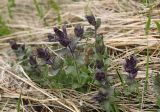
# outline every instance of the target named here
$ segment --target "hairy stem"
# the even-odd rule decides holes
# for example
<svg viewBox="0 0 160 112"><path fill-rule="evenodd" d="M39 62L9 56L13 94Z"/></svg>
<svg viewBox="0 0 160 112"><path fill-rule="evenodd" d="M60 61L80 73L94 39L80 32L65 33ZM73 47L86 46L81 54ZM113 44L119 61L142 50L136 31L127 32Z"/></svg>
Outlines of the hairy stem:
<svg viewBox="0 0 160 112"><path fill-rule="evenodd" d="M71 47L70 44L68 47L70 51L73 58L75 67L76 67L77 77L78 82L80 82L79 71L78 70L78 66L75 58Z"/></svg>

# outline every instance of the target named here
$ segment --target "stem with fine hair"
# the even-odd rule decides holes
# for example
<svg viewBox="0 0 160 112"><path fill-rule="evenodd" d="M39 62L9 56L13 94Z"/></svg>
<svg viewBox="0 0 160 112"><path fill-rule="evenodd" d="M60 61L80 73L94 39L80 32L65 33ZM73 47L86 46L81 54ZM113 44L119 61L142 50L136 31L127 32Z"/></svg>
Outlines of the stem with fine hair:
<svg viewBox="0 0 160 112"><path fill-rule="evenodd" d="M94 27L95 31L94 34L95 32L95 39L97 36L97 30L96 26Z"/></svg>
<svg viewBox="0 0 160 112"><path fill-rule="evenodd" d="M79 78L80 79L79 77L78 66L73 53L71 46L69 45L68 47L70 51L73 58L75 67L76 67L77 77L78 82L80 82Z"/></svg>

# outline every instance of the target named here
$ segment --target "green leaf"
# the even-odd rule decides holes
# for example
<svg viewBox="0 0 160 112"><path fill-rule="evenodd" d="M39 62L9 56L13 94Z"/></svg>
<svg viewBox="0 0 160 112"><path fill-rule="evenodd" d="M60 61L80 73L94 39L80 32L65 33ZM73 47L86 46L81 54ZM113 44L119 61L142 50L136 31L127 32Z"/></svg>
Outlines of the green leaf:
<svg viewBox="0 0 160 112"><path fill-rule="evenodd" d="M53 61L52 59L53 63L53 66L52 67L54 70L59 69L63 67L63 62L64 64L63 60L58 57L54 57Z"/></svg>
<svg viewBox="0 0 160 112"><path fill-rule="evenodd" d="M111 106L109 101L105 101L104 104L104 108L106 112L110 112L110 110Z"/></svg>
<svg viewBox="0 0 160 112"><path fill-rule="evenodd" d="M61 69L55 69L57 70L53 70L52 69L51 74L55 76L55 75L59 75L58 74Z"/></svg>
<svg viewBox="0 0 160 112"><path fill-rule="evenodd" d="M76 73L76 69L75 66L68 66L66 70L65 69L66 74L72 74Z"/></svg>
<svg viewBox="0 0 160 112"><path fill-rule="evenodd" d="M80 71L85 73L88 74L90 73L90 71L86 66L82 66L80 69Z"/></svg>
<svg viewBox="0 0 160 112"><path fill-rule="evenodd" d="M87 82L88 78L88 74L84 72L80 74L81 81L80 79L81 82L81 85L83 85Z"/></svg>
<svg viewBox="0 0 160 112"><path fill-rule="evenodd" d="M73 66L74 64L74 63L73 59L69 57L70 58L65 58L64 64L69 66Z"/></svg>
<svg viewBox="0 0 160 112"><path fill-rule="evenodd" d="M73 89L76 89L82 87L82 85L78 83L73 83L72 86Z"/></svg>
<svg viewBox="0 0 160 112"><path fill-rule="evenodd" d="M49 68L47 64L41 67L43 77L46 78L48 77Z"/></svg>

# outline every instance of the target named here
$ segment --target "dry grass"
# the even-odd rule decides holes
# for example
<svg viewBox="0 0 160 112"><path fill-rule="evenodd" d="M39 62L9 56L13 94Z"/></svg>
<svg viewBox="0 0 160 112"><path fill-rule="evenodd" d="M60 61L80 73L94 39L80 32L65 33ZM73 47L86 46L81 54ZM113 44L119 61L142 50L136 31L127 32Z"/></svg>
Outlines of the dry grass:
<svg viewBox="0 0 160 112"><path fill-rule="evenodd" d="M0 11L7 21L7 25L15 31L11 34L6 36L0 37L0 105L0 110L6 112L12 112L16 111L16 104L19 97L20 93L22 93L22 97L24 101L32 105L42 105L47 108L49 112L68 111L74 112L87 111L95 110L100 111L99 105L91 100L91 97L96 93L83 94L73 90L45 90L38 87L27 75L23 69L18 63L13 67L11 68L9 62L14 60L14 57L9 57L7 52L9 49L9 45L6 40L13 39L19 40L17 42L28 44L43 44L48 45L49 43L45 42L47 33L52 32L52 27L57 24L55 20L56 20L55 12L50 8L48 8L47 4L48 0L44 0L42 3L46 8L44 9L45 13L45 18L47 25L44 25L44 22L36 15L36 11L32 0L16 0L17 5L13 10L13 19L8 18L7 7L6 0L0 0ZM146 14L148 10L144 5L139 2L135 0L95 0L90 2L89 6L96 16L102 18L102 26L99 31L99 32L104 34L106 46L109 48L111 65L108 72L109 75L116 75L115 68L119 67L122 73L123 73L122 65L124 58L134 53L138 58L139 62L138 65L140 69L137 79L142 86L140 88L143 98L143 103L137 103L137 99L133 99L129 100L124 96L119 96L122 100L118 103L122 109L128 112L149 111L155 111L156 109L155 104L156 100L155 93L153 87L152 76L159 71L160 64L159 51L160 45L159 47L160 36L158 35L154 21L159 21L160 7L160 2L156 2L153 8L152 16L151 31L148 37L148 41L144 33L144 31L146 20ZM73 29L74 24L80 23L87 27L89 27L84 17L85 15L84 10L87 3L82 1L73 3L68 0L67 3L61 3L62 10L61 15L63 17L63 21L67 21L71 26L68 30ZM145 69L144 65L146 64L146 53L144 52L147 47L147 41L149 42L150 58L152 61L150 64L150 70L149 91L144 94L143 92L143 88L145 77ZM117 82L112 86L120 90L120 83ZM92 37L88 43L94 42ZM25 110L25 107L22 105L23 110L28 112L29 110ZM34 111L34 108L30 108L30 111ZM140 104L144 109L139 108ZM48 111L44 109L44 112Z"/></svg>

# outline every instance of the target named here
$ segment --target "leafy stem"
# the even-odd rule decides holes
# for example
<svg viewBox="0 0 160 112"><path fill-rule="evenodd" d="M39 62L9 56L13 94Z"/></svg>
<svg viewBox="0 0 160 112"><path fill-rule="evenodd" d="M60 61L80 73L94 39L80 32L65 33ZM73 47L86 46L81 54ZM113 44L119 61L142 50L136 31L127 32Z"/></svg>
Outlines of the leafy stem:
<svg viewBox="0 0 160 112"><path fill-rule="evenodd" d="M95 32L95 39L97 36L97 26L94 26Z"/></svg>
<svg viewBox="0 0 160 112"><path fill-rule="evenodd" d="M78 67L75 57L73 53L73 51L70 45L68 45L68 47L70 51L74 61L74 64L76 68L77 75L77 79L78 83L80 83L80 79L79 74Z"/></svg>

